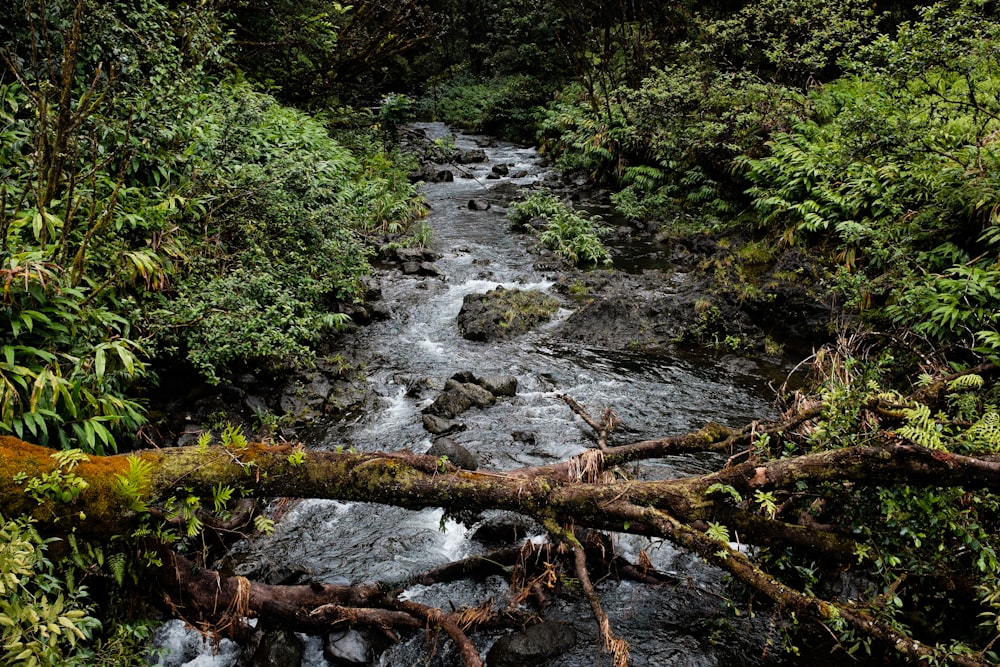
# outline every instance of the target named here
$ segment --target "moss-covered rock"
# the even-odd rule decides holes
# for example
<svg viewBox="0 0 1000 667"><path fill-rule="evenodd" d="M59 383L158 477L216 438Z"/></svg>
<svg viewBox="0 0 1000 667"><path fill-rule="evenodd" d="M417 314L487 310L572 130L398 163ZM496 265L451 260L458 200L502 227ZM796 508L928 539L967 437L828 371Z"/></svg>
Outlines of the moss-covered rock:
<svg viewBox="0 0 1000 667"><path fill-rule="evenodd" d="M469 340L488 342L510 339L527 332L541 323L549 320L559 307L558 301L538 290L510 290L498 287L484 294L472 294L465 297L457 322L462 335Z"/></svg>

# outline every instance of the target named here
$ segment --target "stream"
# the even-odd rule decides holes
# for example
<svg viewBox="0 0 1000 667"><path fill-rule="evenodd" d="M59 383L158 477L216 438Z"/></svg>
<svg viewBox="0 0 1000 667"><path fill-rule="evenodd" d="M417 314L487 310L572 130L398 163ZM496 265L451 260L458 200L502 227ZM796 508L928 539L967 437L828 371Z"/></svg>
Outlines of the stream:
<svg viewBox="0 0 1000 667"><path fill-rule="evenodd" d="M488 161L451 167L455 181L425 184L433 249L443 256L434 263L443 277L418 277L391 270L381 277L382 295L393 316L358 330L346 344L355 357L367 359L366 374L381 406L353 422L333 425L309 445L316 448L427 452L433 437L422 425L421 411L432 399L411 390L428 383L439 388L457 371L516 376L517 394L485 409L474 408L458 417L468 428L449 436L477 457L481 469L504 470L561 461L593 445L588 428L557 396L569 393L595 415L612 406L623 420L613 439L616 444L690 431L712 421L734 426L774 414L768 381L787 372L758 373L759 365L719 364L717 359L590 349L560 342L559 328L573 307L567 302L553 321L521 337L502 343L478 343L463 339L454 323L465 296L498 287L549 290L558 276L534 269L537 257L528 252L526 239L510 231L502 204L472 211L469 200L490 201L490 189L508 182L527 187L547 177L547 166L534 149L458 134L456 148L485 150ZM341 583L384 582L396 585L432 567L488 550L471 536L481 522L497 519L486 515L463 523L437 509L415 511L358 503L306 500L283 505L272 536L258 535L235 544L227 559L238 573L275 581ZM695 666L777 664L779 649L769 644L768 619L749 620L726 610L722 574L668 543L619 534L615 548L633 558L644 549L657 569L677 575L682 585L658 587L605 578L597 587L616 633L630 643L632 665ZM552 667L611 666L611 657L599 651L595 620L578 589L557 597L544 618L571 624L577 634L576 646L546 663ZM215 650L173 621L158 629L156 647L167 652L157 662L164 667L229 666L239 664L239 648L227 641ZM508 583L496 576L483 582L463 582L407 589L407 598L434 605L477 605L490 597L503 602ZM461 665L449 642L442 640L432 652L421 632L390 647L371 664L383 666ZM720 464L718 455L682 455L641 463L635 472L642 478L667 478L707 472ZM300 635L305 651L302 664L307 667L333 665L323 656L322 638ZM417 126L432 139L451 134L445 125L430 123ZM499 634L481 633L471 637L483 656ZM494 165L507 165L510 176L490 177ZM664 289L670 289L670 269L658 268L665 273ZM615 269L631 270L635 267L619 262Z"/></svg>

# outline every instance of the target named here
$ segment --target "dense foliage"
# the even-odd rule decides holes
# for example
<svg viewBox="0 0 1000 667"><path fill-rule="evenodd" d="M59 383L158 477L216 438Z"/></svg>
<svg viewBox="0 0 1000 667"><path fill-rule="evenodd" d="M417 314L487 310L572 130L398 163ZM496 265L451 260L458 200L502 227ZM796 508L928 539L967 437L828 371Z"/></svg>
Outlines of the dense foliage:
<svg viewBox="0 0 1000 667"><path fill-rule="evenodd" d="M809 438L774 445L762 438L752 453L762 461L866 443L891 427L892 436L949 455L998 452L998 392L987 375L971 374L918 401L909 390L933 375L1000 359L1000 154L1000 22L992 3L973 0L875 5L857 0L730 3L585 2L273 2L183 3L170 0L14 0L0 8L0 429L52 447L103 453L133 442L146 419L135 389L153 382L157 365L182 364L214 383L242 364L307 365L321 340L348 321L339 306L361 297L373 237L400 233L420 212L402 160L384 140L410 112L481 130L533 138L558 166L613 186L612 200L626 219L655 222L671 233L730 234L768 251L797 246L819 258L853 328L884 333L817 360L823 412ZM961 489L856 487L831 484L732 502L765 515L793 510L859 538L854 570L872 616L939 648L942 659L971 654L992 660L1000 616L1000 587L995 494ZM46 558L47 543L23 516L0 519L0 585L5 661L83 662L104 640L77 572L99 560L73 546L74 567L58 569ZM572 262L601 265L609 258L592 221L541 195L511 207L515 225L543 216L538 241ZM807 591L824 586L823 567L788 549L758 553L762 568ZM833 618L828 626L848 651L873 650L870 638L853 635ZM962 622L946 627L944 610L960 609ZM710 532L728 535L721 520Z"/></svg>
<svg viewBox="0 0 1000 667"><path fill-rule="evenodd" d="M755 453L762 461L866 443L895 419L897 437L941 452L982 455L997 451L996 385L975 375L947 388L933 408L905 398L933 373L1000 359L1000 262L996 139L1000 114L999 24L992 3L953 1L929 4L795 1L670 7L653 21L650 7L551 3L548 18L573 73L535 113L539 145L564 170L581 171L614 187L613 201L625 218L656 223L673 234L704 233L754 239L745 251L772 257L790 246L807 250L828 267L826 285L841 298L840 338L855 343L818 358L824 413L810 439L773 447L761 440ZM818 518L878 548L858 550L854 573L875 616L896 628L938 646L937 660L971 656L995 661L998 575L995 494L930 488L876 489L833 485L784 496L740 500L742 505ZM822 563L804 561L790 550L760 552L758 561L790 584L812 590L828 585ZM834 622L828 625L848 652L879 651L877 645ZM543 214L539 199L512 208L515 222ZM872 411L873 402L889 400L899 407L889 414ZM874 329L883 333L850 338L849 331ZM741 300L755 288L738 284ZM454 78L455 89L473 90Z"/></svg>
<svg viewBox="0 0 1000 667"><path fill-rule="evenodd" d="M3 181L0 216L5 333L0 386L3 430L43 442L97 451L114 450L121 435L134 436L144 412L127 391L148 372L150 358L184 357L211 382L233 363L266 359L307 361L318 337L346 321L331 307L356 298L368 267L362 235L405 223L417 213L411 188L378 140L355 135L350 149L333 139L322 123L257 92L233 74L221 53L227 45L218 16L205 7L174 9L161 3L92 5L84 1L13 5L3 15L4 70L0 85ZM44 54L61 50L61 70Z"/></svg>

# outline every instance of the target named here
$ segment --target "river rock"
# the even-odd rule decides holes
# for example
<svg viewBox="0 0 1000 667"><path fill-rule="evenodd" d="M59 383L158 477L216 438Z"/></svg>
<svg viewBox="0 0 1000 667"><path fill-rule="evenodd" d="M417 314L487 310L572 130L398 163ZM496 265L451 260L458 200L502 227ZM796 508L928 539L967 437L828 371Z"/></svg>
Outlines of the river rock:
<svg viewBox="0 0 1000 667"><path fill-rule="evenodd" d="M401 271L407 275L414 275L432 277L442 277L443 275L439 269L433 264L429 262L411 262L403 262L400 266Z"/></svg>
<svg viewBox="0 0 1000 667"><path fill-rule="evenodd" d="M452 159L459 164L481 163L487 161L487 156L484 150L480 149L470 149L466 150L459 150L455 152Z"/></svg>
<svg viewBox="0 0 1000 667"><path fill-rule="evenodd" d="M517 378L512 375L508 375L492 374L480 376L475 375L472 371L465 370L457 372L451 376L451 380L461 383L469 383L477 385L487 390L495 396L500 397L500 396L511 397L516 395L517 385Z"/></svg>
<svg viewBox="0 0 1000 667"><path fill-rule="evenodd" d="M293 632L285 630L279 630L265 633L253 654L250 663L250 667L300 667L304 651L303 645Z"/></svg>
<svg viewBox="0 0 1000 667"><path fill-rule="evenodd" d="M423 427L432 434L439 435L460 432L466 430L467 426L462 422L452 419L448 419L431 414L422 414Z"/></svg>
<svg viewBox="0 0 1000 667"><path fill-rule="evenodd" d="M550 318L558 309L558 302L550 296L538 290L508 290L500 287L483 294L467 294L456 320L460 331L465 338L473 341L490 342L510 339L526 332Z"/></svg>
<svg viewBox="0 0 1000 667"><path fill-rule="evenodd" d="M451 419L473 407L488 407L493 405L496 400L495 396L485 389L470 382L458 382L450 379L446 384L444 390L423 412L447 419Z"/></svg>
<svg viewBox="0 0 1000 667"><path fill-rule="evenodd" d="M383 261L395 263L399 263L414 262L418 264L426 262L434 262L441 258L441 254L426 248L418 247L395 247L382 251L380 257Z"/></svg>
<svg viewBox="0 0 1000 667"><path fill-rule="evenodd" d="M536 442L536 438L535 434L527 431L517 430L510 433L514 441L530 445L534 445Z"/></svg>
<svg viewBox="0 0 1000 667"><path fill-rule="evenodd" d="M487 667L524 667L541 664L547 660L565 652L576 644L576 631L570 626L555 622L542 622L523 631L501 637L491 648L487 656L486 663Z"/></svg>
<svg viewBox="0 0 1000 667"><path fill-rule="evenodd" d="M503 164L499 164L493 166L491 170L493 174L500 176L507 176L509 173L509 169L508 165Z"/></svg>
<svg viewBox="0 0 1000 667"><path fill-rule="evenodd" d="M498 548L517 543L529 535L540 533L543 529L531 520L521 515L511 512L491 512L477 524L473 525L471 538L489 548Z"/></svg>
<svg viewBox="0 0 1000 667"><path fill-rule="evenodd" d="M288 384L285 388L280 400L280 407L285 414L293 416L298 419L309 420L324 404L330 392L331 386L329 380L321 373L315 372L306 374L301 378Z"/></svg>
<svg viewBox="0 0 1000 667"><path fill-rule="evenodd" d="M450 438L446 437L441 437L434 442L426 453L426 455L439 458L445 456L449 462L458 467L467 470L478 470L478 461L475 456L467 449Z"/></svg>
<svg viewBox="0 0 1000 667"><path fill-rule="evenodd" d="M469 210L478 211L482 211L489 210L491 206L490 202L485 200L472 199L468 202L467 206Z"/></svg>
<svg viewBox="0 0 1000 667"><path fill-rule="evenodd" d="M476 379L476 383L497 397L512 397L516 395L518 383L517 378L511 375L485 375Z"/></svg>
<svg viewBox="0 0 1000 667"><path fill-rule="evenodd" d="M345 631L329 633L324 640L323 654L327 661L336 666L367 665L374 652L372 645L362 633L356 630Z"/></svg>

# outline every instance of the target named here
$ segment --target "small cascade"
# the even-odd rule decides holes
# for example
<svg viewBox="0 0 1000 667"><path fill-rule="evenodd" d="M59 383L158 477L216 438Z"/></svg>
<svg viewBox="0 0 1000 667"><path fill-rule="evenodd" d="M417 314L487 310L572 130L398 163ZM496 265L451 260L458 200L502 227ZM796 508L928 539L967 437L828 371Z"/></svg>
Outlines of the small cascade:
<svg viewBox="0 0 1000 667"><path fill-rule="evenodd" d="M316 446L353 448L359 451L428 451L433 438L422 426L421 411L430 400L409 390L421 384L440 387L456 372L513 375L518 383L516 396L499 400L496 406L462 414L467 429L450 437L475 455L483 468L498 470L551 463L579 453L592 444L587 428L557 396L567 393L596 411L612 406L623 419L622 440L636 440L690 431L712 421L735 425L771 413L766 379L744 376L704 363L667 356L583 348L559 341L558 324L545 326L511 341L485 344L463 339L454 323L465 296L497 288L550 290L554 277L534 269L536 258L527 251L525 240L510 231L503 206L491 200L491 188L529 185L546 177L544 162L534 149L459 134L456 148L485 151L486 161L454 167L454 181L424 185L434 250L443 256L435 263L442 277L419 277L390 272L382 277L382 293L393 317L363 328L350 342L355 356L369 360L365 371L383 406L349 427L339 426ZM247 576L266 574L270 581L308 580L328 583L401 582L432 567L484 550L470 538L471 528L434 509L415 511L357 503L303 500L282 513L272 537L255 536L234 546L230 558ZM721 633L710 642L704 619L721 615L718 596L704 592L705 587L720 587L718 574L664 542L621 536L618 542L623 553L635 555L644 549L658 569L674 573L685 586L658 588L613 581L602 581L599 591L613 623L630 642L634 665L752 665L759 643ZM576 601L558 600L545 616L572 624L581 638L574 649L546 664L552 667L588 667L608 663L608 656L598 657L595 624L583 597ZM412 589L406 595L425 603L478 604L492 595L503 600L507 582L497 579ZM720 463L715 455L689 455L642 463L639 473L648 478L666 478L705 472ZM425 663L427 649L422 635L388 649L378 664L389 666L419 664L458 665L445 641L431 663ZM451 134L446 125L431 123L418 126L432 139ZM307 667L327 666L320 652L307 651ZM487 210L472 210L469 200L490 201ZM495 165L505 165L508 176L496 176Z"/></svg>

